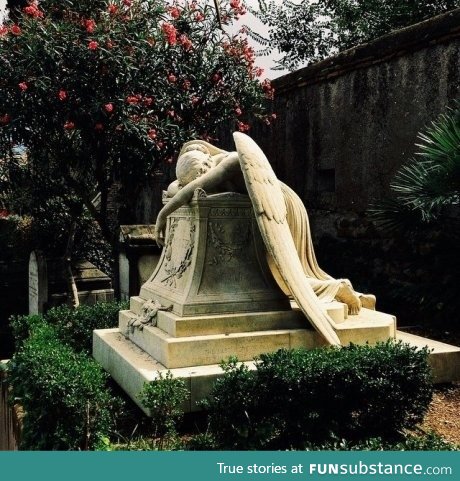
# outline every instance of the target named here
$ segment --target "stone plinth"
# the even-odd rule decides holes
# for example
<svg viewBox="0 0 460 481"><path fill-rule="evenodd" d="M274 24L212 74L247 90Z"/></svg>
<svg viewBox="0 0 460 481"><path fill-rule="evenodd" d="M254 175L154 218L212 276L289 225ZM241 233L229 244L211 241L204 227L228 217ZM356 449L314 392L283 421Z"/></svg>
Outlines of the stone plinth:
<svg viewBox="0 0 460 481"><path fill-rule="evenodd" d="M273 280L265 258L265 251L254 216L252 206L247 196L233 193L219 194L206 197L203 191L198 191L190 203L174 212L168 219L166 244L158 265L151 277L141 288L140 297L147 300L152 299L159 301L163 306L172 306L172 312L178 316L202 315L244 312L258 312L291 309L288 300Z"/></svg>

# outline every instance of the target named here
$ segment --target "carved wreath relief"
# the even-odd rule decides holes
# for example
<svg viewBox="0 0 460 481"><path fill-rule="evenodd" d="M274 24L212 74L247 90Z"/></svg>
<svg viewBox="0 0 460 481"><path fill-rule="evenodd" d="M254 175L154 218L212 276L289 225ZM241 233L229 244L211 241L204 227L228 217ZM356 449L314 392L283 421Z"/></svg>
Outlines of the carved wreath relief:
<svg viewBox="0 0 460 481"><path fill-rule="evenodd" d="M248 247L250 239L250 223L248 221L239 223L237 231L232 233L232 235L228 235L224 226L222 223L216 222L209 222L209 234L208 241L214 248L213 250L214 254L208 262L209 265L217 265L221 263L227 263L234 259L238 259L244 262L248 256Z"/></svg>
<svg viewBox="0 0 460 481"><path fill-rule="evenodd" d="M165 254L164 271L166 272L167 276L163 278L160 282L168 286L176 287L176 281L182 277L191 263L195 240L195 235L196 225L190 225L189 238L182 248L183 254L178 260L174 259L173 252L173 245L174 239L179 222L177 218L171 221L169 232L168 240L165 246ZM182 243L176 243L180 245Z"/></svg>

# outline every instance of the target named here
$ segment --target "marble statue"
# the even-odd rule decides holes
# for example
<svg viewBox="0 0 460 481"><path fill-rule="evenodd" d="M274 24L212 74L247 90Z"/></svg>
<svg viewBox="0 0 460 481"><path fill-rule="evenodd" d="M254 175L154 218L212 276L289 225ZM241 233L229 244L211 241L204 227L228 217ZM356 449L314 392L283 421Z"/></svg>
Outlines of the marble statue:
<svg viewBox="0 0 460 481"><path fill-rule="evenodd" d="M244 134L237 132L234 136L237 152L226 152L204 141L198 140L188 142L182 147L177 163L176 172L177 180L168 186L167 194L170 199L160 212L156 220L155 233L158 242L163 245L167 216L191 200L196 189L202 189L208 193L233 192L248 194L252 202L259 228L266 247L268 263L272 274L282 290L296 301L299 307L317 330L331 344L341 344L328 316L322 308L319 299L326 302L335 299L346 304L351 315L359 314L361 307L375 309L375 296L367 294L356 293L348 279L334 279L319 267L313 248L307 212L302 202L292 189L277 179L264 153L251 138Z"/></svg>

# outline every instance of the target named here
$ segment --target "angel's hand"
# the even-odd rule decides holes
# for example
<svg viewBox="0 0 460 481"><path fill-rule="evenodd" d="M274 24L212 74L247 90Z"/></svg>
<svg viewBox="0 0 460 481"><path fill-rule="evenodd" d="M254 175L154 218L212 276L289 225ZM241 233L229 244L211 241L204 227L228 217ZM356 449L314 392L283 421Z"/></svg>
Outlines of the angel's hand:
<svg viewBox="0 0 460 481"><path fill-rule="evenodd" d="M154 235L155 233L155 238L156 242L159 247L164 247L165 243L165 235L166 219L162 213L160 212L158 216L156 221Z"/></svg>

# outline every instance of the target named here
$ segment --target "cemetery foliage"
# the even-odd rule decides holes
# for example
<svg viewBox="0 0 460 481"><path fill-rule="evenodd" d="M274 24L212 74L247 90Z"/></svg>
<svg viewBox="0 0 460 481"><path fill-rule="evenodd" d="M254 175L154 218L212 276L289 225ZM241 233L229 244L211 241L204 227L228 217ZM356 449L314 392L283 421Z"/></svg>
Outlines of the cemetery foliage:
<svg viewBox="0 0 460 481"><path fill-rule="evenodd" d="M351 444L363 443L376 438L389 442L400 439L404 429L414 428L423 418L432 396L431 370L427 362L428 349L418 351L408 345L389 341L373 347L352 345L340 348L305 350L281 350L276 353L261 355L255 371L250 371L234 359L223 365L225 376L216 381L208 402L210 430L219 449L304 449L327 444L331 446L343 440Z"/></svg>
<svg viewBox="0 0 460 481"><path fill-rule="evenodd" d="M138 191L157 174L166 171L183 143L192 138L212 139L222 122L233 122L235 129L248 130L250 121L258 118L270 122L264 110L265 100L273 94L269 81L260 82L261 71L254 66L254 54L242 33L232 36L225 33L232 21L245 12L238 0L220 2L219 16L211 1L169 2L165 0L43 0L39 2L32 1L10 15L10 19L0 27L0 207L17 214L27 215L42 227L40 231L44 236L47 230L46 222L52 224L63 251L81 226L90 219L96 222L103 237L115 246L116 235L109 214L110 194L115 191L122 200L124 220L131 221Z"/></svg>
<svg viewBox="0 0 460 481"><path fill-rule="evenodd" d="M416 23L460 6L460 0L442 0L436 1L412 0L320 0L313 2L306 0L295 2L284 0L281 3L273 0L258 0L259 8L251 10L268 29L267 38L250 29L249 34L262 44L262 52L268 54L275 49L279 50L282 56L278 63L280 68L294 70L306 64L314 63L338 52L372 40L387 33Z"/></svg>
<svg viewBox="0 0 460 481"><path fill-rule="evenodd" d="M27 450L87 450L101 448L113 429L115 415L121 410L122 402L107 388L108 376L90 355L91 347L92 329L113 327L116 323L121 305L115 303L83 307L75 310L65 307L50 310L46 315L19 316L12 320L16 344L16 352L8 366L8 381L12 388L12 398L18 400L25 412L20 448Z"/></svg>

